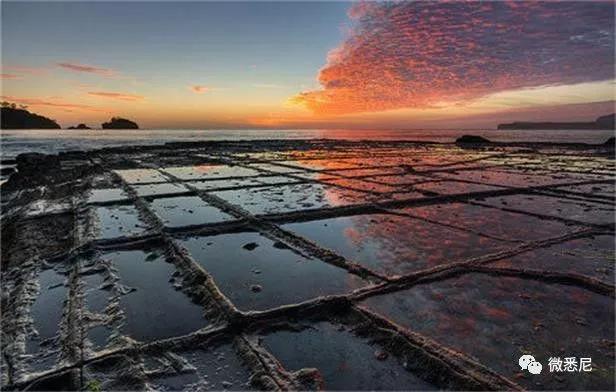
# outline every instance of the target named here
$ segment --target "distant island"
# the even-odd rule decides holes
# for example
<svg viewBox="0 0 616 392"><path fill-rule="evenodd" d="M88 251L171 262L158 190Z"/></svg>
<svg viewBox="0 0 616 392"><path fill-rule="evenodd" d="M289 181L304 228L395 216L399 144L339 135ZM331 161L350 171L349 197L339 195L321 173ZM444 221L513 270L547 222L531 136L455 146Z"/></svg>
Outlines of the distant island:
<svg viewBox="0 0 616 392"><path fill-rule="evenodd" d="M0 129L61 129L61 127L56 121L40 115L31 112L27 110L27 106L19 105L5 101L1 103L0 124ZM138 124L133 121L124 118L114 117L107 122L101 124L102 129L139 129ZM73 130L88 130L92 129L82 122L76 126L71 126L66 129Z"/></svg>
<svg viewBox="0 0 616 392"><path fill-rule="evenodd" d="M0 117L0 129L60 129L61 127L53 120L46 117L35 114L28 111L25 106L19 107L19 109L15 103L2 102Z"/></svg>
<svg viewBox="0 0 616 392"><path fill-rule="evenodd" d="M499 130L587 130L611 130L615 129L615 118L616 114L611 114L599 117L593 122L516 122L497 125Z"/></svg>
<svg viewBox="0 0 616 392"><path fill-rule="evenodd" d="M134 122L127 119L117 117L113 117L109 122L106 122L102 124L102 128L105 129L139 129L138 125Z"/></svg>

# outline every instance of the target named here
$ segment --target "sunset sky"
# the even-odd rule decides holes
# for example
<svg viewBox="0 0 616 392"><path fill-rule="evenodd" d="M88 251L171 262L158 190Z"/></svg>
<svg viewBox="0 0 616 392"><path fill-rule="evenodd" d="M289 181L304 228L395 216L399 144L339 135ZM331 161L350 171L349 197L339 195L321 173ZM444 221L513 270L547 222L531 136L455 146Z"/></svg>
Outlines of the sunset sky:
<svg viewBox="0 0 616 392"><path fill-rule="evenodd" d="M135 120L144 128L363 128L386 129L478 127L494 128L499 122L518 120L587 120L613 111L616 92L614 68L614 2L433 2L367 3L329 2L224 3L208 2L175 3L169 2L2 2L2 100L28 105L30 110L57 120L63 127L84 123L94 127L116 115Z"/></svg>

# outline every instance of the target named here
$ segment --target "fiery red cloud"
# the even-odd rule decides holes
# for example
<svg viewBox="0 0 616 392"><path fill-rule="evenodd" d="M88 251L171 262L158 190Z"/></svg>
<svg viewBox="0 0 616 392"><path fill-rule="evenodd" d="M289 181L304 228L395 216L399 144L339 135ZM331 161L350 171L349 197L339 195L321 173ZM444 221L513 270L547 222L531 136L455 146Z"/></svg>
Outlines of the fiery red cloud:
<svg viewBox="0 0 616 392"><path fill-rule="evenodd" d="M208 87L200 85L192 85L194 86L190 86L190 90L194 92L194 93L201 94L206 92L210 89Z"/></svg>
<svg viewBox="0 0 616 392"><path fill-rule="evenodd" d="M81 64L69 63L63 62L65 63L57 63L58 66L69 70L79 72L92 73L101 75L106 76L110 76L114 75L114 71L110 69Z"/></svg>
<svg viewBox="0 0 616 392"><path fill-rule="evenodd" d="M407 108L423 108L446 102L467 100L506 90L555 84L565 84L614 79L614 2L608 2L429 2L375 2L355 4L348 13L354 24L348 37L339 47L330 52L326 66L320 70L318 77L322 89L303 92L293 98L318 114L337 114Z"/></svg>
<svg viewBox="0 0 616 392"><path fill-rule="evenodd" d="M124 93L110 92L88 92L88 95L105 98L126 101L139 101L145 99L145 97L138 95Z"/></svg>

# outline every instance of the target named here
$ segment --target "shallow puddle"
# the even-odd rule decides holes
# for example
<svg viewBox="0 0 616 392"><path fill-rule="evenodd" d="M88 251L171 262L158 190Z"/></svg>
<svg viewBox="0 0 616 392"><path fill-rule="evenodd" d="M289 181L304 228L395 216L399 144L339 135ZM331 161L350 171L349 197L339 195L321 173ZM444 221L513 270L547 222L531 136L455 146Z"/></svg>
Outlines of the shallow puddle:
<svg viewBox="0 0 616 392"><path fill-rule="evenodd" d="M500 187L486 185L452 181L439 181L437 182L427 182L414 185L414 188L421 191L426 191L444 195L465 194L475 192L482 192L498 190L504 188Z"/></svg>
<svg viewBox="0 0 616 392"><path fill-rule="evenodd" d="M123 205L114 207L97 207L93 209L98 233L97 237L103 239L108 239L126 236L137 235L143 233L147 227L145 223L139 218L139 214L136 208L132 205Z"/></svg>
<svg viewBox="0 0 616 392"><path fill-rule="evenodd" d="M396 174L401 174L400 172L401 170L397 168L363 168L359 169L351 169L328 171L328 174L344 176L345 177L356 177L379 176L386 176Z"/></svg>
<svg viewBox="0 0 616 392"><path fill-rule="evenodd" d="M250 178L232 179L199 181L191 182L190 186L200 190L207 191L218 189L251 186L257 186L265 184L257 179L261 178L263 177L252 177Z"/></svg>
<svg viewBox="0 0 616 392"><path fill-rule="evenodd" d="M89 193L87 199L88 203L113 202L123 201L128 199L128 195L120 188L107 188L103 189L92 189Z"/></svg>
<svg viewBox="0 0 616 392"><path fill-rule="evenodd" d="M58 345L52 341L58 336L63 317L64 304L68 294L68 289L65 285L66 277L52 269L47 269L41 271L38 277L39 293L30 309L30 315L35 333L28 336L26 340L26 352L34 356L28 359L29 366L33 369L39 371L51 368L54 364L58 355Z"/></svg>
<svg viewBox="0 0 616 392"><path fill-rule="evenodd" d="M165 194L170 194L181 193L189 191L187 188L181 185L173 183L158 183L160 184L137 185L132 187L139 196L149 196Z"/></svg>
<svg viewBox="0 0 616 392"><path fill-rule="evenodd" d="M280 243L275 243L271 240L257 233L238 233L203 237L195 237L180 241L183 246L188 249L195 260L202 265L204 269L212 275L217 286L240 310L263 310L304 301L326 295L347 293L365 284L363 280L339 268L316 259L309 259L293 252Z"/></svg>
<svg viewBox="0 0 616 392"><path fill-rule="evenodd" d="M166 227L178 227L221 222L235 219L230 215L223 212L217 208L210 205L199 197L195 196L185 196L181 197L162 198L151 201L150 204L155 213L160 217Z"/></svg>
<svg viewBox="0 0 616 392"><path fill-rule="evenodd" d="M325 322L321 322L309 325L301 331L279 331L263 336L263 346L276 356L288 371L295 371L305 368L315 368L319 370L324 382L323 390L435 390L434 386L424 381L405 369L398 359L392 356L388 356L383 359L377 359L375 352L380 351L379 347L371 344L366 340L356 336L345 328Z"/></svg>
<svg viewBox="0 0 616 392"><path fill-rule="evenodd" d="M260 174L258 171L240 166L234 166L218 164L214 164L210 165L189 166L181 167L171 167L163 169L166 172L178 178L183 180L219 178L234 177L256 176Z"/></svg>
<svg viewBox="0 0 616 392"><path fill-rule="evenodd" d="M403 274L490 253L504 248L506 243L479 236L475 234L438 225L411 218L382 214L372 214L282 225L283 228L304 237L349 259L386 275Z"/></svg>
<svg viewBox="0 0 616 392"><path fill-rule="evenodd" d="M567 225L556 221L543 219L519 213L513 213L492 208L488 208L476 205L463 203L449 203L409 208L398 210L421 218L445 224L468 229L504 240L533 241L553 237L561 236L570 231L577 230L578 226Z"/></svg>
<svg viewBox="0 0 616 392"><path fill-rule="evenodd" d="M113 298L112 285L111 281L106 281L102 271L98 273L90 273L80 277L84 297L83 306L83 310L87 312L86 314L91 315L95 318L101 318L100 322L92 324L88 324L88 329L86 334L93 350L98 350L107 346L110 337L113 331L111 327L104 324L104 320L107 315L105 313ZM85 264L81 269L85 268Z"/></svg>
<svg viewBox="0 0 616 392"><path fill-rule="evenodd" d="M558 272L569 272L581 274L601 280L610 285L614 285L614 272L616 255L615 250L614 237L610 235L603 235L587 238L580 238L527 252L489 264L494 266L511 267L527 269L537 269Z"/></svg>
<svg viewBox="0 0 616 392"><path fill-rule="evenodd" d="M60 274L53 269L45 269L39 275L39 280L40 292L30 311L39 340L44 340L55 336L58 331L60 322L62 318L63 305L66 298L68 289L64 284L66 279L64 275Z"/></svg>
<svg viewBox="0 0 616 392"><path fill-rule="evenodd" d="M336 179L326 180L324 182L328 184L344 187L360 191L368 192L381 193L386 193L393 192L401 190L401 188L393 186L355 179L340 178Z"/></svg>
<svg viewBox="0 0 616 392"><path fill-rule="evenodd" d="M364 159L336 160L330 159L313 159L311 160L303 160L291 161L283 162L302 168L313 170L330 170L353 169L360 168L363 166L367 166L370 164Z"/></svg>
<svg viewBox="0 0 616 392"><path fill-rule="evenodd" d="M410 151L407 151L406 156L379 157L378 159L373 160L373 165L402 166L409 166L415 168L415 167L433 170L433 166L435 166L457 162L464 160L464 156L456 156L456 154L449 151L445 154L440 154Z"/></svg>
<svg viewBox="0 0 616 392"><path fill-rule="evenodd" d="M264 163L260 163L258 164L251 164L250 166L256 168L254 169L259 169L267 171L267 172L284 174L291 173L304 173L303 169L300 167L292 166L290 167L281 165ZM285 164L289 164L292 162L280 162ZM265 173L260 173L263 174Z"/></svg>
<svg viewBox="0 0 616 392"><path fill-rule="evenodd" d="M115 170L115 174L116 173L125 180L129 184L147 183L154 182L165 182L169 181L166 177L157 170L151 169L129 169L127 170Z"/></svg>
<svg viewBox="0 0 616 392"><path fill-rule="evenodd" d="M280 176L276 175L278 176L267 176L257 177L256 180L260 183L266 185L288 184L293 183L297 183L303 181L298 179L285 176Z"/></svg>
<svg viewBox="0 0 616 392"><path fill-rule="evenodd" d="M607 183L605 184L589 184L585 185L565 186L557 188L560 190L587 194L590 196L597 195L612 198L612 202L616 196L616 183Z"/></svg>
<svg viewBox="0 0 616 392"><path fill-rule="evenodd" d="M108 305L111 295L110 291L103 289L105 280L102 274L88 274L90 275L81 276L81 281L83 284L85 299L85 305L88 311L95 313L102 313Z"/></svg>
<svg viewBox="0 0 616 392"><path fill-rule="evenodd" d="M576 181L576 178L566 179L558 179L548 175L539 175L523 173L519 173L500 171L478 170L466 170L462 171L445 173L438 173L437 176L449 179L458 179L470 181L474 181L489 184L513 187L525 187L555 184L561 184L570 181Z"/></svg>
<svg viewBox="0 0 616 392"><path fill-rule="evenodd" d="M369 298L362 305L405 327L425 335L444 345L477 358L482 363L528 388L535 389L593 389L614 390L614 362L613 358L614 316L613 299L575 287L514 278L501 278L477 274L470 274L461 277L419 286L400 292ZM549 357L592 357L592 372L552 373L548 371ZM518 359L523 354L532 354L543 366L543 372L538 376L520 370Z"/></svg>
<svg viewBox="0 0 616 392"><path fill-rule="evenodd" d="M326 185L309 183L305 184L287 185L263 188L231 190L212 193L230 203L239 206L255 215L281 213L302 210L353 204L368 203L367 194Z"/></svg>
<svg viewBox="0 0 616 392"><path fill-rule="evenodd" d="M570 200L548 196L534 195L509 195L511 196L494 197L480 200L478 203L501 208L506 208L538 214L557 217L574 220L586 223L599 224L613 224L615 219L615 208L613 205L596 203L586 201Z"/></svg>
<svg viewBox="0 0 616 392"><path fill-rule="evenodd" d="M103 255L104 259L111 260L119 276L119 283L127 287L130 291L120 297L120 304L125 317L121 329L123 333L139 341L148 341L187 334L205 326L207 322L204 317L204 308L192 302L189 297L174 288L170 282L170 278L176 270L173 264L166 262L164 258L156 253L147 253L143 251L121 251Z"/></svg>
<svg viewBox="0 0 616 392"><path fill-rule="evenodd" d="M105 325L97 325L90 328L87 334L87 338L92 346L92 349L99 350L106 347L109 341L109 339L113 332L111 328Z"/></svg>
<svg viewBox="0 0 616 392"><path fill-rule="evenodd" d="M430 177L411 174L403 174L399 175L377 176L371 177L372 181L381 183L389 185L409 185L433 180Z"/></svg>

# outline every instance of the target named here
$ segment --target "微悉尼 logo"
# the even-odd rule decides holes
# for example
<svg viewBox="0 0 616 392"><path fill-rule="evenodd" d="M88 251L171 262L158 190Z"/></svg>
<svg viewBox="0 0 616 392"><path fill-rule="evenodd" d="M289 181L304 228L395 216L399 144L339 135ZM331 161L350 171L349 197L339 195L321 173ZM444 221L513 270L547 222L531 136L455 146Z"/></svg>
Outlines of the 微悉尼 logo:
<svg viewBox="0 0 616 392"><path fill-rule="evenodd" d="M520 357L518 362L521 369L526 370L532 374L538 375L542 372L542 367L541 363L537 362L533 356L528 354L525 354Z"/></svg>

